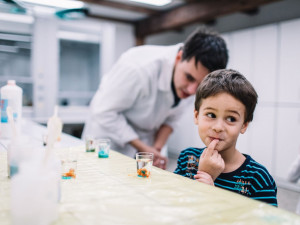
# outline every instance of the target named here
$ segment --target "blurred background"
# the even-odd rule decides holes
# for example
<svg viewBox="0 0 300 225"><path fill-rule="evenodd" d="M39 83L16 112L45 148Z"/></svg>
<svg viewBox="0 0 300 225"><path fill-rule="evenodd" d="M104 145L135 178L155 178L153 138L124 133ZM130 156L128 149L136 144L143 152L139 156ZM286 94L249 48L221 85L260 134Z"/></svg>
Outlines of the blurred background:
<svg viewBox="0 0 300 225"><path fill-rule="evenodd" d="M238 147L243 153L248 153L259 162L266 166L274 177L281 192L286 189L290 198L282 197L279 201L290 203L287 209L293 210L300 192L300 185L287 182L286 179L289 167L300 151L300 63L300 0L294 0L158 0L159 5L152 5L141 0L85 0L81 1L61 0L0 0L0 86L4 85L8 79L15 79L18 85L23 88L23 117L44 124L53 113L53 109L56 104L60 105L59 114L64 124L64 132L80 138L90 100L101 82L102 75L109 70L122 53L133 46L146 44L161 45L170 45L181 42L198 26L203 25L218 31L226 40L229 51L229 68L238 70L248 78L257 90L259 97L259 101L251 128L239 138ZM189 146L199 147L203 146L197 134L197 128L193 124L193 106L191 105L183 116L180 127L172 135L168 143L169 156L175 160L181 150Z"/></svg>

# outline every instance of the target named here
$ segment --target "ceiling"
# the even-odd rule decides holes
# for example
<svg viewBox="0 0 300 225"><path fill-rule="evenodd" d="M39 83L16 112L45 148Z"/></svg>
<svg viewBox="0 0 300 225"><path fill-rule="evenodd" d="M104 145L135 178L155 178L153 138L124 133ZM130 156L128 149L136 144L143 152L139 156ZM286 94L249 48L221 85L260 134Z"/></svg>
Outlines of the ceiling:
<svg viewBox="0 0 300 225"><path fill-rule="evenodd" d="M172 2L162 7L149 5L135 2L128 0L79 0L84 3L87 10L85 10L86 16L92 18L132 24L135 29L137 44L143 44L145 38L149 35L171 30L179 30L188 25L195 23L213 23L218 17L239 12L250 14L258 14L260 6L282 0L172 0ZM23 4L26 0L0 0L0 9L3 10L7 3L18 3Z"/></svg>
<svg viewBox="0 0 300 225"><path fill-rule="evenodd" d="M103 19L133 24L135 26L136 36L141 42L146 36L157 33L170 30L176 30L193 23L207 23L212 22L218 17L238 12L241 12L249 14L258 13L260 6L278 1L280 0L174 0L169 4L162 7L156 7L127 0L80 0L86 3L86 5L89 9L88 17Z"/></svg>

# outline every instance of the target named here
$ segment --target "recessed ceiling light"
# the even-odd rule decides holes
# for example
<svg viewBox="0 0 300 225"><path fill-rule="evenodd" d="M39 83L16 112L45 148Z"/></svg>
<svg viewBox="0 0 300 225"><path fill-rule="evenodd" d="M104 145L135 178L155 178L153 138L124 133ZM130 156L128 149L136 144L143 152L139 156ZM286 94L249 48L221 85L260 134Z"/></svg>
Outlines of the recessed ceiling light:
<svg viewBox="0 0 300 225"><path fill-rule="evenodd" d="M67 0L22 0L22 2L24 2L41 5L53 7L64 8L68 9L69 8L80 8L84 6L84 3L79 1Z"/></svg>
<svg viewBox="0 0 300 225"><path fill-rule="evenodd" d="M168 4L173 0L129 0L132 1L137 2L145 4L153 5L158 6L163 6Z"/></svg>

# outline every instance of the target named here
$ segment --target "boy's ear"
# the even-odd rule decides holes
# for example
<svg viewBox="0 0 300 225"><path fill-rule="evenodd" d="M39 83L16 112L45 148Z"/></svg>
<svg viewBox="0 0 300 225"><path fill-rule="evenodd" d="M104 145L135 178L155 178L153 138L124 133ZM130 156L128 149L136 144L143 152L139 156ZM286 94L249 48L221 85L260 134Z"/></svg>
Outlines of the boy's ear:
<svg viewBox="0 0 300 225"><path fill-rule="evenodd" d="M194 122L197 126L198 124L198 119L199 111L198 111L194 109Z"/></svg>
<svg viewBox="0 0 300 225"><path fill-rule="evenodd" d="M250 122L245 122L242 126L240 133L243 134L245 133L248 127L249 123Z"/></svg>

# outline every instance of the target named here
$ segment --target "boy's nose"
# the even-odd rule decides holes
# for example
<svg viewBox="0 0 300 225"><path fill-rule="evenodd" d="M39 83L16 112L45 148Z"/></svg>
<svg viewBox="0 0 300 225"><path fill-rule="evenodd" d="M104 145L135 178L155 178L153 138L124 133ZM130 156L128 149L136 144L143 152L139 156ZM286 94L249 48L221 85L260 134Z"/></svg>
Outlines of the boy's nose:
<svg viewBox="0 0 300 225"><path fill-rule="evenodd" d="M224 130L224 125L222 120L216 120L212 127L212 129L216 132L220 132Z"/></svg>

